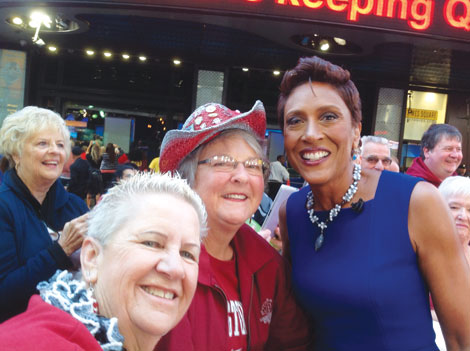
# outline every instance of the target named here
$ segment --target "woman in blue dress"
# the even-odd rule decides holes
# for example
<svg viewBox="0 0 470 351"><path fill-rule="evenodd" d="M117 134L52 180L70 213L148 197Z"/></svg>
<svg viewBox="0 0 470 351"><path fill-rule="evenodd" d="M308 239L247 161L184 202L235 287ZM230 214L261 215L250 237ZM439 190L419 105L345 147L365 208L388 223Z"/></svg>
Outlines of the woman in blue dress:
<svg viewBox="0 0 470 351"><path fill-rule="evenodd" d="M347 71L318 57L302 58L293 70L286 72L282 82L278 108L279 121L285 137L285 146L289 162L310 185L291 196L280 210L281 226L284 242L284 254L292 263L292 275L295 291L300 303L309 314L315 333L316 350L437 351L429 304L430 292L444 333L448 350L470 350L470 272L458 240L449 210L435 187L417 178L385 171L364 170L354 161L359 147L361 127L361 106L359 94Z"/></svg>

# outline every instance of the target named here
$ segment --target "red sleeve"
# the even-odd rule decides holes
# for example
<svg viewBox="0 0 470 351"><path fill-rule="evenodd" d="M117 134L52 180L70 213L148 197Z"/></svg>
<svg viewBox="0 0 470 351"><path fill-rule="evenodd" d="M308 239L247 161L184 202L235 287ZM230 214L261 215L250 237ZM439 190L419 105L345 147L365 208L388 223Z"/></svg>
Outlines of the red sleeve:
<svg viewBox="0 0 470 351"><path fill-rule="evenodd" d="M311 345L313 339L311 327L306 316L301 309L295 298L291 283L290 274L290 266L284 258L282 263L279 268L279 276L277 290L277 296L274 300L275 304L273 307L273 314L268 341L264 350L283 351L305 351L313 349Z"/></svg>

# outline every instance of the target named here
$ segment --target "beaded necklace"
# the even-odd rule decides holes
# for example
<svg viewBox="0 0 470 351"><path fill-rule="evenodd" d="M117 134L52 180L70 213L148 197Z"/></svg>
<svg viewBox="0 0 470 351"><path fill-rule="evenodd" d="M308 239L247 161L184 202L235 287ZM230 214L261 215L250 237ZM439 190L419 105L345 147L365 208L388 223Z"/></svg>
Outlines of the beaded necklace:
<svg viewBox="0 0 470 351"><path fill-rule="evenodd" d="M309 217L310 221L320 229L320 234L315 241L315 251L317 251L322 247L324 240L324 232L327 227L328 223L332 222L339 213L343 205L351 201L358 189L357 186L358 183L361 178L361 166L355 163L353 171L353 183L349 187L347 191L343 197L341 203L335 205L329 212L327 219L323 223L319 220L318 216L314 215L314 199L312 191L309 191L307 195L306 207Z"/></svg>

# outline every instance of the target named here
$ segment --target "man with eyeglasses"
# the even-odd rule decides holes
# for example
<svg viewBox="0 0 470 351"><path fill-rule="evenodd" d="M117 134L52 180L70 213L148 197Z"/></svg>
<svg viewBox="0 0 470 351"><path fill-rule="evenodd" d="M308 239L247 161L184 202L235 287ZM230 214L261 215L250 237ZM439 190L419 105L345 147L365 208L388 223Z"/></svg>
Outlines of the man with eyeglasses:
<svg viewBox="0 0 470 351"><path fill-rule="evenodd" d="M438 187L444 179L450 176L457 175L456 171L461 162L463 157L462 150L462 136L459 130L453 126L446 124L432 124L423 135L421 142L421 156L414 159L412 164L406 173L410 175L420 177Z"/></svg>
<svg viewBox="0 0 470 351"><path fill-rule="evenodd" d="M391 166L392 162L390 151L389 143L387 139L382 137L374 136L364 136L360 139L362 143L360 160L362 168L375 169L381 171Z"/></svg>

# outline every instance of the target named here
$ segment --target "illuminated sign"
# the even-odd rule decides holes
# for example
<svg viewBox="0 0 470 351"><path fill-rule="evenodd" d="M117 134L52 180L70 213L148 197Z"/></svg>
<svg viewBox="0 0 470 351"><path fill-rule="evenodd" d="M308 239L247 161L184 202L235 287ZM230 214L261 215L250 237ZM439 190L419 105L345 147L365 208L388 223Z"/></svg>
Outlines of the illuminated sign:
<svg viewBox="0 0 470 351"><path fill-rule="evenodd" d="M79 127L86 128L87 126L87 122L85 121L77 121L65 120L66 126L73 127Z"/></svg>
<svg viewBox="0 0 470 351"><path fill-rule="evenodd" d="M439 112L434 110L418 109L408 108L406 112L406 118L418 119L421 120L428 120L437 121L438 113Z"/></svg>
<svg viewBox="0 0 470 351"><path fill-rule="evenodd" d="M358 22L361 16L372 16L392 18L396 18L406 21L411 28L418 30L423 30L429 28L432 20L435 6L434 0L406 0L402 1L390 0L366 0L362 1L358 0L275 0L276 4L291 6L304 6L309 9L319 9L324 7L331 11L338 12L345 12L347 20L353 22Z"/></svg>
<svg viewBox="0 0 470 351"><path fill-rule="evenodd" d="M417 33L428 36L444 39L450 38L470 41L470 0L196 0L133 0L138 3L151 3L155 6L162 6L166 8L183 8L187 10L206 10L213 14L218 13L270 18L278 19L310 21L320 23L343 24L368 28L396 31L400 33ZM125 0L113 0L117 2L125 2Z"/></svg>

